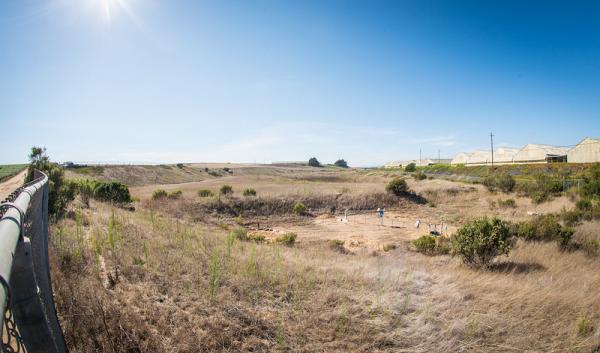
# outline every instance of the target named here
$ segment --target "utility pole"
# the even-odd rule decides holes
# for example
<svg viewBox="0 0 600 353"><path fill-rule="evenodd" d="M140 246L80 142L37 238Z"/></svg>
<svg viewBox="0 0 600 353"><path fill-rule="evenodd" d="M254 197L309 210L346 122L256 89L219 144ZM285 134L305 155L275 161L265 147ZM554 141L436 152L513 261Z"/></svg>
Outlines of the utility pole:
<svg viewBox="0 0 600 353"><path fill-rule="evenodd" d="M420 147L420 153L419 164L419 168L422 164L422 150Z"/></svg>
<svg viewBox="0 0 600 353"><path fill-rule="evenodd" d="M441 164L440 149L438 149L438 164Z"/></svg>
<svg viewBox="0 0 600 353"><path fill-rule="evenodd" d="M493 140L493 136L494 136L492 132L490 133L491 149L491 165L493 169L494 163L494 153Z"/></svg>

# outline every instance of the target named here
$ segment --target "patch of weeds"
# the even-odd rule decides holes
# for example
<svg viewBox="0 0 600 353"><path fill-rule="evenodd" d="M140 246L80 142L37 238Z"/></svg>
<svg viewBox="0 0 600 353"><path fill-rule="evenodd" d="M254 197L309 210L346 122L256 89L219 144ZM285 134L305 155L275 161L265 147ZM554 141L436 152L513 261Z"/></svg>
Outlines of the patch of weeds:
<svg viewBox="0 0 600 353"><path fill-rule="evenodd" d="M576 325L576 331L578 336L584 337L589 335L594 331L594 327L592 322L590 318L586 315L581 315L577 318Z"/></svg>
<svg viewBox="0 0 600 353"><path fill-rule="evenodd" d="M328 245L330 249L338 252L343 254L347 254L348 252L348 250L344 247L344 243L346 243L342 240L334 239L328 241Z"/></svg>
<svg viewBox="0 0 600 353"><path fill-rule="evenodd" d="M281 243L288 246L293 246L295 243L297 236L297 234L292 232L287 232L289 233L286 233L280 237L276 239L276 242Z"/></svg>

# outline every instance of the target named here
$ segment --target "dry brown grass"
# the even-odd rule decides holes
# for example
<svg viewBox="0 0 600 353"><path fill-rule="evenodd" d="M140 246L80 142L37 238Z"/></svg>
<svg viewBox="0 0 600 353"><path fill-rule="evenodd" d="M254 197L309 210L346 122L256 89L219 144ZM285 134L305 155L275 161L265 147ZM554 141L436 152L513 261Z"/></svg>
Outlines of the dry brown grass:
<svg viewBox="0 0 600 353"><path fill-rule="evenodd" d="M195 209L199 198L182 200L138 204L134 213L95 203L73 219L63 219L52 227L54 285L58 310L72 352L149 352L168 350L178 352L516 352L599 352L600 341L600 257L586 255L584 251L561 252L555 243L529 243L520 241L508 257L500 258L491 270L477 271L448 256L424 256L409 250L408 242L425 232L411 227L417 217L426 223L446 216L453 230L465 220L482 215L499 215L508 219L523 219L533 205L527 200L515 196L516 208L489 208L489 201L508 198L480 189L440 180L409 181L410 187L435 200L436 207L411 203L389 215L388 221L395 217L397 227L378 226L375 216L353 215L348 224L328 215L288 224L292 218L271 213L272 222L283 227L278 234L293 231L299 235L293 248L278 244L231 240L228 228L245 221L213 209ZM574 240L598 239L597 223L585 223L578 227ZM328 240L340 239L352 254L331 249ZM557 200L534 209L544 213L567 200ZM338 181L309 181L319 189L338 185ZM219 222L208 222L198 215L214 211ZM352 190L343 196L352 201L365 193ZM308 196L331 201L331 193ZM366 251L354 251L354 246L362 242ZM254 180L258 171L251 172L245 181ZM295 182L277 177L282 184ZM382 187L385 183L365 178ZM117 222L111 222L113 211Z"/></svg>

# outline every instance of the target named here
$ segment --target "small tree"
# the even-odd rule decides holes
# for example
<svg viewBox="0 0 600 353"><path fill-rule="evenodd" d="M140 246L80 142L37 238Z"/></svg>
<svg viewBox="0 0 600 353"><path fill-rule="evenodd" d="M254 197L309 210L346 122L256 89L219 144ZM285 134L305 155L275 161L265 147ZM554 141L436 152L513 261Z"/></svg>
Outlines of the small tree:
<svg viewBox="0 0 600 353"><path fill-rule="evenodd" d="M32 147L31 152L29 156L30 162L25 182L33 181L34 177L34 171L37 170L44 172L48 176L49 182L49 186L48 209L50 214L59 214L63 212L67 206L75 197L76 187L75 183L65 180L64 175L64 169L55 163L52 163L46 153L46 149L42 147Z"/></svg>
<svg viewBox="0 0 600 353"><path fill-rule="evenodd" d="M347 162L343 159L338 159L340 160L335 161L334 165L338 167L344 168L348 168L348 166Z"/></svg>
<svg viewBox="0 0 600 353"><path fill-rule="evenodd" d="M82 202L86 208L89 208L89 201L94 195L95 183L96 182L85 179L87 180L80 180L76 182L77 188L78 191Z"/></svg>
<svg viewBox="0 0 600 353"><path fill-rule="evenodd" d="M403 196L409 193L409 189L407 184L405 180L404 179L400 177L396 177L389 182L386 187L386 191L393 194L397 196Z"/></svg>
<svg viewBox="0 0 600 353"><path fill-rule="evenodd" d="M405 166L404 170L407 172L412 172L416 171L416 164L414 163L409 163L409 164Z"/></svg>
<svg viewBox="0 0 600 353"><path fill-rule="evenodd" d="M321 165L317 158L313 157L309 159L308 164L309 166L314 167L321 167Z"/></svg>
<svg viewBox="0 0 600 353"><path fill-rule="evenodd" d="M233 194L233 189L231 185L224 184L226 185L222 185L220 189L220 194L226 196Z"/></svg>
<svg viewBox="0 0 600 353"><path fill-rule="evenodd" d="M509 226L503 221L497 218L489 219L485 217L473 221L465 225L457 231L453 239L453 248L455 253L461 256L464 263L474 267L487 267L496 256L508 254L512 245Z"/></svg>

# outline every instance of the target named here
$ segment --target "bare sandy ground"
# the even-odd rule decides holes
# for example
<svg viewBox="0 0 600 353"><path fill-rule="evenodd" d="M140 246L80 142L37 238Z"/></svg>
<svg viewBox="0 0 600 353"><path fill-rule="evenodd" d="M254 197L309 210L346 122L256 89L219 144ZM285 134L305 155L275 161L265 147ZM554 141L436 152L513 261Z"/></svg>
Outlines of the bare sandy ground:
<svg viewBox="0 0 600 353"><path fill-rule="evenodd" d="M1 183L0 184L0 200L4 200L10 193L22 185L25 179L27 173L26 169L9 179Z"/></svg>

